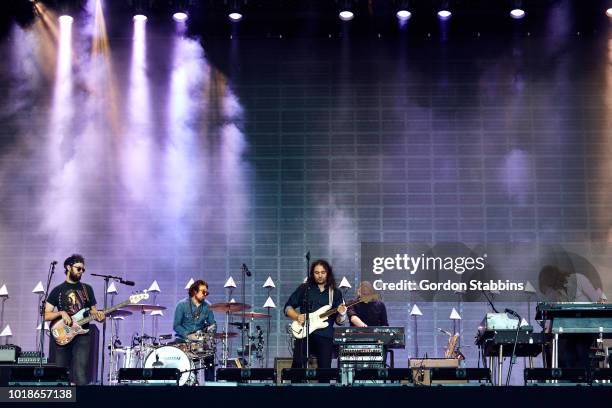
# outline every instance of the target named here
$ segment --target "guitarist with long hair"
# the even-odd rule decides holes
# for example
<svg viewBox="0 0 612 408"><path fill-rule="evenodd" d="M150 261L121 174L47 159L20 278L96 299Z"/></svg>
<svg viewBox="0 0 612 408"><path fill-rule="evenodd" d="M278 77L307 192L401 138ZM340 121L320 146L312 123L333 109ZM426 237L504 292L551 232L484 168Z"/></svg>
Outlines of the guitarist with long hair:
<svg viewBox="0 0 612 408"><path fill-rule="evenodd" d="M81 282L82 275L85 271L85 261L82 255L73 254L64 261L64 266L66 277L64 282L54 288L50 293L47 300L44 317L46 321L52 321L61 318L67 326L72 324L72 316L84 308L90 308L90 314L94 316L97 321L103 321L105 317L104 312L97 310L95 296L91 286ZM71 374L71 381L78 385L86 385L91 341L91 337L89 333L77 335L71 342L62 346L52 342L55 346L55 361L58 366L67 367ZM84 325L82 329L87 329L88 325Z"/></svg>
<svg viewBox="0 0 612 408"><path fill-rule="evenodd" d="M295 290L285 305L284 311L287 316L301 325L305 323L306 298L308 298L308 312L311 313L324 306L329 305L333 308L338 308L336 313L326 317L327 326L316 330L308 336L310 354L316 357L319 368L331 368L331 364L333 348L333 323L343 324L346 320L347 312L341 291L337 288L332 268L326 260L316 260L311 264L307 281ZM306 338L296 338L294 347L292 368L306 368L307 359L306 352Z"/></svg>

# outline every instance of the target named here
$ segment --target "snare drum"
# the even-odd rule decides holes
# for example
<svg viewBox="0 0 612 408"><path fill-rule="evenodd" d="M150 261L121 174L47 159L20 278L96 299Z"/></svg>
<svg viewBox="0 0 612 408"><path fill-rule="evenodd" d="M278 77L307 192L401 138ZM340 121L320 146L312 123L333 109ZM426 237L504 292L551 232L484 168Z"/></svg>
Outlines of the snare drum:
<svg viewBox="0 0 612 408"><path fill-rule="evenodd" d="M172 346L163 346L151 351L145 361L144 368L175 368L184 373L181 376L179 380L179 385L194 385L196 382L196 375L194 371L184 372L195 368L191 358L183 351L180 348ZM156 380L150 380L149 383L164 383L167 381Z"/></svg>

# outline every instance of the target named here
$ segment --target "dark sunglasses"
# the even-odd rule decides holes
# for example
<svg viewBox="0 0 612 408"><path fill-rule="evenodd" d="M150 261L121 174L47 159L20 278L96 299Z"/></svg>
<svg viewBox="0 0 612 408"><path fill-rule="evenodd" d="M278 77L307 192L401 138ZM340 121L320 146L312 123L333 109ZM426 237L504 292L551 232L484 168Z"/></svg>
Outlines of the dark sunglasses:
<svg viewBox="0 0 612 408"><path fill-rule="evenodd" d="M74 267L73 265L73 269L74 268L79 272L85 272L85 267Z"/></svg>

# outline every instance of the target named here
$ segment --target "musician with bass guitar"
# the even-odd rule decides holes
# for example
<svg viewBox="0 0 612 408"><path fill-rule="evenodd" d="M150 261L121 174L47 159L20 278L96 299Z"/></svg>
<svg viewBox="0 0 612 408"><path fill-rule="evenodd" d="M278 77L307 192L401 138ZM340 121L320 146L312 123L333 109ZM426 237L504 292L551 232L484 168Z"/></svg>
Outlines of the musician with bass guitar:
<svg viewBox="0 0 612 408"><path fill-rule="evenodd" d="M73 254L64 261L64 266L66 277L65 281L53 289L50 293L47 300L44 317L47 322L62 319L67 326L72 326L72 316L84 309L89 307L89 313L98 321L104 321L105 313L96 309L96 299L92 287L80 281L85 269L85 261L82 255ZM71 375L71 381L77 385L86 385L91 339L89 333L84 332L72 339L69 343L62 345L55 344L56 350L56 365L69 368ZM88 324L84 324L82 328L87 331Z"/></svg>

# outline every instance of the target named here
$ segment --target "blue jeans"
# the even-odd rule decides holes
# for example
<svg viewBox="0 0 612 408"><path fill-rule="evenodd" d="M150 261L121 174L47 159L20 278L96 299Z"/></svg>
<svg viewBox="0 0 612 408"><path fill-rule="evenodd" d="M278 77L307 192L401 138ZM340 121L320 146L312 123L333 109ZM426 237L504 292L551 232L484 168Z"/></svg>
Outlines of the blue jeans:
<svg viewBox="0 0 612 408"><path fill-rule="evenodd" d="M89 363L91 337L89 333L85 334L77 335L71 342L66 345L62 346L55 344L55 362L57 366L67 367L69 371L71 381L77 385L88 385L88 380L87 382Z"/></svg>

